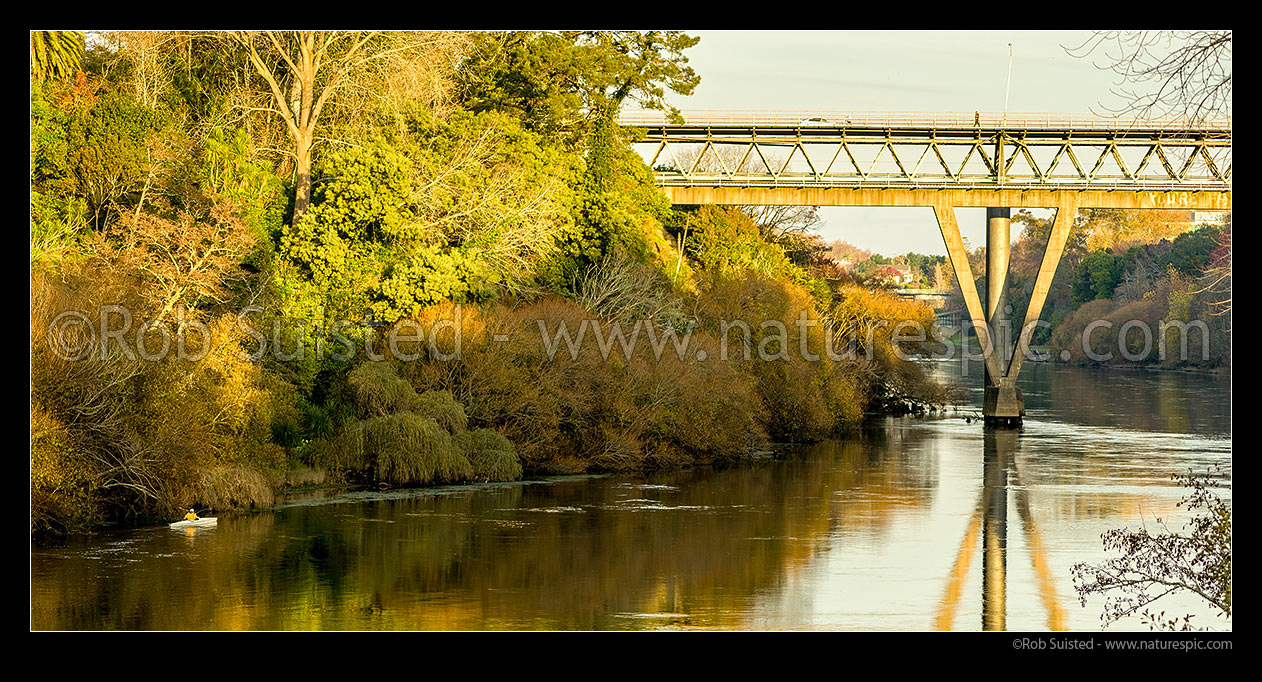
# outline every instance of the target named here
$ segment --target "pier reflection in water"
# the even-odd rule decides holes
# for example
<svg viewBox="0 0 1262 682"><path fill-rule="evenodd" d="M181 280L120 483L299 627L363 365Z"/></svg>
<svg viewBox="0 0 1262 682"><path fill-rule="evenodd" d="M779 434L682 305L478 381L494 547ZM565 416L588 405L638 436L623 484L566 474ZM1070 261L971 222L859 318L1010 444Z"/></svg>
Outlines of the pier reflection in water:
<svg viewBox="0 0 1262 682"><path fill-rule="evenodd" d="M936 630L954 629L956 612L980 537L982 549L982 614L981 625L983 630L1005 630L1007 613L1008 517L1010 502L1016 508L1043 607L1046 612L1046 630L1057 631L1066 629L1065 613L1049 565L1039 530L1031 511L1028 489L1022 484L1015 457L1020 433L1015 429L986 428L983 438L983 483L979 500L962 541L934 622Z"/></svg>

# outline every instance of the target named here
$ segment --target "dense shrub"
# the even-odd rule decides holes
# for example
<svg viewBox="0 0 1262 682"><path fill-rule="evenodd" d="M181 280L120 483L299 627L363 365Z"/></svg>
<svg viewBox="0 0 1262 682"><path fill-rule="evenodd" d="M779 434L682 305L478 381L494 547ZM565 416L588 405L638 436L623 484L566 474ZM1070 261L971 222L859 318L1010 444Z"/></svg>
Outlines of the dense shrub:
<svg viewBox="0 0 1262 682"><path fill-rule="evenodd" d="M435 420L451 434L459 434L467 429L468 420L463 407L455 401L450 392L446 390L436 391L431 390L421 393L413 402L412 411L421 416Z"/></svg>
<svg viewBox="0 0 1262 682"><path fill-rule="evenodd" d="M286 462L284 449L273 442L273 423L289 418L285 386L243 358L243 336L232 315L207 320L203 332L193 328L172 342L184 344L185 358L173 352L152 360L141 357L136 336L124 335L126 349L115 340L107 343L78 329L63 341L88 350L78 361L55 353L45 332L62 310L90 311L89 323L99 329L101 304L116 302L128 304L135 318L146 313L145 301L126 278L94 270L58 281L41 274L33 276L31 384L34 423L42 425L32 451L32 471L40 474L32 490L55 492L48 497L36 496L33 522L50 529L77 527L90 517L160 518L192 505L230 507L270 502L270 478L282 472ZM157 352L151 339L148 352Z"/></svg>
<svg viewBox="0 0 1262 682"><path fill-rule="evenodd" d="M885 303L878 306L877 294L858 287L845 288L830 320L819 316L814 298L799 286L749 270L730 275L709 272L701 283L697 306L702 326L723 337L727 356L741 361L743 370L753 376L765 409L765 428L774 440L812 441L858 425L871 393L884 377L884 368L901 362L888 351L890 331L888 327L866 336L858 326L892 318L924 319L919 307ZM870 337L877 346L869 361L864 346ZM855 346L847 354L846 342L857 336Z"/></svg>
<svg viewBox="0 0 1262 682"><path fill-rule="evenodd" d="M1122 281L1126 262L1125 258L1113 255L1103 249L1089 254L1082 260L1074 274L1072 289L1072 300L1076 303L1084 303L1095 299L1112 298L1114 291Z"/></svg>
<svg viewBox="0 0 1262 682"><path fill-rule="evenodd" d="M383 416L397 412L411 410L417 401L418 397L411 384L397 375L392 365L384 361L366 361L351 371L347 376L347 383L352 390L359 413L364 417Z"/></svg>
<svg viewBox="0 0 1262 682"><path fill-rule="evenodd" d="M62 533L87 530L100 519L101 512L96 494L98 485L91 462L80 453L70 440L71 434L50 414L38 405L33 405L31 411L31 531L35 533L52 532Z"/></svg>
<svg viewBox="0 0 1262 682"><path fill-rule="evenodd" d="M350 478L392 485L418 485L466 481L474 475L470 464L453 442L451 435L435 421L409 412L372 417L346 425L334 440L316 445L314 464L342 473Z"/></svg>
<svg viewBox="0 0 1262 682"><path fill-rule="evenodd" d="M509 481L521 479L522 468L511 442L501 434L492 429L477 429L458 433L453 438L453 442L456 447L471 463L474 480Z"/></svg>
<svg viewBox="0 0 1262 682"><path fill-rule="evenodd" d="M1069 351L1069 361L1073 363L1086 363L1091 361L1085 353L1082 341L1082 334L1087 325L1096 319L1101 319L1117 306L1113 301L1106 299L1098 299L1086 303L1070 314L1064 320L1053 332L1050 343L1055 352ZM1098 353L1108 353L1107 343L1100 340L1101 335L1092 335L1092 351Z"/></svg>
<svg viewBox="0 0 1262 682"><path fill-rule="evenodd" d="M623 470L649 466L678 466L743 456L766 440L760 420L763 410L751 377L719 358L718 343L707 333L693 333L683 360L665 335L674 332L642 322L639 338L629 356L614 338L614 323L601 321L582 307L552 297L517 307L494 305L481 309L465 306L457 316L454 305L442 305L422 310L415 322L427 330L441 320L460 320L461 353L457 359L441 360L427 356L419 362L402 364L400 370L414 385L446 389L465 407L471 427L496 427L513 442L525 469L534 471L570 473L590 469ZM440 354L454 354L454 335L442 334L436 344ZM650 332L664 347L659 360L648 340ZM569 332L573 348L557 336L562 326ZM624 337L632 336L632 323L620 326ZM698 361L696 351L705 349L707 360ZM542 323L548 340L540 339ZM606 360L599 341L609 350ZM582 328L585 342L576 341Z"/></svg>
<svg viewBox="0 0 1262 682"><path fill-rule="evenodd" d="M1172 270L1165 276L1156 280L1140 298L1126 302L1102 299L1089 302L1067 317L1053 332L1051 343L1054 351L1068 351L1067 361L1074 364L1129 364L1176 366L1183 365L1212 367L1230 362L1229 317L1216 313L1211 304L1216 294L1205 291L1196 283L1180 277L1177 270ZM1085 352L1083 337L1088 327L1098 322L1091 330L1089 338L1093 358Z"/></svg>

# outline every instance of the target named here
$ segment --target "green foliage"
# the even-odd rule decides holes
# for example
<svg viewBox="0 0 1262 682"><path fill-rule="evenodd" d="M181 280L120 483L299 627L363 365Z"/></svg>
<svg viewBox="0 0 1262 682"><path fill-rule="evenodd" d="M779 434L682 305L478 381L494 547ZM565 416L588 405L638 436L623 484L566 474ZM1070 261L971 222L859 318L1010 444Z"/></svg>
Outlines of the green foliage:
<svg viewBox="0 0 1262 682"><path fill-rule="evenodd" d="M212 130L203 143L201 164L202 184L208 193L236 202L240 205L242 218L251 229L259 249L249 261L257 270L268 266L274 251L279 245L282 230L285 224L286 201L282 182L264 165L254 161L254 143L248 131L240 128L230 132L222 129Z"/></svg>
<svg viewBox="0 0 1262 682"><path fill-rule="evenodd" d="M573 225L558 235L555 258L541 268L541 280L554 291L570 293L575 282L589 267L619 253L643 264L662 251L662 225L671 215L669 202L653 187L651 171L627 145L610 115L598 121L588 154L585 173L577 194Z"/></svg>
<svg viewBox="0 0 1262 682"><path fill-rule="evenodd" d="M383 253L410 227L412 216L407 207L410 190L408 175L411 165L408 158L383 142L369 147L340 150L326 156L318 171L327 179L316 184L312 204L296 225L283 227L281 234L281 252L296 271L290 292L297 300L293 310L312 318L314 310L323 305L324 315L336 319L356 316L368 308L371 289L382 268Z"/></svg>
<svg viewBox="0 0 1262 682"><path fill-rule="evenodd" d="M912 268L915 276L925 285L929 287L935 286L934 277L936 266L950 267L945 256L939 256L927 255L910 252L906 256L906 264Z"/></svg>
<svg viewBox="0 0 1262 682"><path fill-rule="evenodd" d="M757 226L747 214L735 208L710 206L703 206L691 215L687 226L688 234L685 249L686 254L704 269L716 272L730 273L748 269L768 275L782 275L788 270L789 262L782 250L761 240Z"/></svg>
<svg viewBox="0 0 1262 682"><path fill-rule="evenodd" d="M182 35L187 46L183 49L166 49L160 54L162 72L170 79L163 103L166 108L193 123L217 122L232 109L233 89L239 86L241 75L249 69L248 57L243 51L228 49L219 35Z"/></svg>
<svg viewBox="0 0 1262 682"><path fill-rule="evenodd" d="M408 207L411 190L409 179L412 161L404 154L382 139L370 146L341 149L326 156L316 170L323 179L315 188L311 208L301 221L328 235L327 241L339 240L351 245L388 241L411 235L405 232L411 223L412 215ZM318 276L329 277L328 264L316 265L318 258L301 249L306 245L294 239L291 246L296 252L295 256Z"/></svg>
<svg viewBox="0 0 1262 682"><path fill-rule="evenodd" d="M322 406L306 403L304 407L304 417L306 432L312 439L329 440L334 436L337 428L329 410Z"/></svg>
<svg viewBox="0 0 1262 682"><path fill-rule="evenodd" d="M347 424L331 443L322 444L317 448L316 463L359 479L394 485L419 485L465 481L472 478L474 472L469 462L454 444L451 435L435 421L409 412L393 413Z"/></svg>
<svg viewBox="0 0 1262 682"><path fill-rule="evenodd" d="M456 402L448 390L429 390L418 395L413 403L412 411L421 416L433 419L453 434L459 434L467 430L468 419L462 406Z"/></svg>
<svg viewBox="0 0 1262 682"><path fill-rule="evenodd" d="M875 273L884 267L893 263L891 259L879 254L873 254L873 255L857 264L854 269L856 273L866 276Z"/></svg>
<svg viewBox="0 0 1262 682"><path fill-rule="evenodd" d="M103 227L107 205L139 190L151 162L148 141L166 125L161 116L137 103L129 94L111 92L101 96L87 111L70 119L66 134L67 164L67 179L71 184L73 193L86 199L96 227Z"/></svg>
<svg viewBox="0 0 1262 682"><path fill-rule="evenodd" d="M496 110L517 115L527 126L550 137L559 136L572 143L582 139L589 121L617 108L628 98L644 108L675 111L665 103L666 91L689 95L701 80L689 66L683 52L700 40L678 32L575 32L518 31L476 34L469 58L460 66L459 77L467 106L474 111Z"/></svg>
<svg viewBox="0 0 1262 682"><path fill-rule="evenodd" d="M577 123L577 115L582 106L582 98L575 85L577 75L583 68L581 56L570 41L553 32L514 31L503 33L479 33L474 35L470 58L462 64L459 74L464 97L468 108L476 112L491 110L513 113L529 128L551 136L572 129Z"/></svg>
<svg viewBox="0 0 1262 682"><path fill-rule="evenodd" d="M1125 258L1114 256L1104 250L1097 250L1087 255L1082 261L1075 272L1073 283L1072 296L1074 302L1079 304L1096 299L1111 298L1115 289L1121 281L1126 262Z"/></svg>
<svg viewBox="0 0 1262 682"><path fill-rule="evenodd" d="M572 225L575 187L579 184L582 162L578 155L561 149L553 141L524 128L511 116L490 111L478 113L457 112L441 120L422 110L409 116L406 149L413 162L413 206L425 240L446 250L459 251L464 261L484 261L487 282L499 282L513 291L530 282L539 264L554 252L556 237Z"/></svg>
<svg viewBox="0 0 1262 682"><path fill-rule="evenodd" d="M376 318L394 322L420 307L443 300L478 301L491 297L498 283L517 287L553 249L555 237L570 221L568 182L576 171L577 158L543 145L539 137L499 114L459 112L442 121L423 111L411 113L405 135L391 139L379 138L362 147L333 152L321 161L312 206L295 227L284 231L282 249L296 269L292 292L315 299L303 307L314 310L317 300L338 315L358 314L370 305Z"/></svg>
<svg viewBox="0 0 1262 682"><path fill-rule="evenodd" d="M375 318L391 323L415 312L418 308L434 304L447 299L463 302L486 300L493 295L497 275L478 257L463 249L449 249L421 244L412 248L406 259L388 266L374 292L371 308Z"/></svg>
<svg viewBox="0 0 1262 682"><path fill-rule="evenodd" d="M80 31L30 31L30 71L32 80L41 81L51 78L63 78L73 74L78 70L84 51L85 37Z"/></svg>
<svg viewBox="0 0 1262 682"><path fill-rule="evenodd" d="M1206 225L1179 235L1173 240L1170 251L1166 255L1164 262L1182 274L1189 276L1198 276L1210 265L1212 253L1218 248L1217 238L1223 230L1215 226Z"/></svg>
<svg viewBox="0 0 1262 682"><path fill-rule="evenodd" d="M271 438L272 442L280 446L288 449L297 446L300 442L300 430L298 425L294 421L287 419L281 419L273 422L271 426Z"/></svg>
<svg viewBox="0 0 1262 682"><path fill-rule="evenodd" d="M492 429L478 429L457 433L453 439L454 444L466 457L471 463L474 480L493 481L511 481L520 479L522 475L522 467L511 442L500 433Z"/></svg>
<svg viewBox="0 0 1262 682"><path fill-rule="evenodd" d="M826 308L832 303L832 293L828 284L819 276L792 262L781 245L763 240L757 225L747 213L733 207L703 206L686 212L683 228L685 253L692 261L711 274L729 275L752 271L771 278L783 280L805 289L820 306Z"/></svg>
<svg viewBox="0 0 1262 682"><path fill-rule="evenodd" d="M71 117L65 110L50 103L44 87L34 82L31 87L31 182L33 187L45 190L62 190L58 193L73 191L69 181L67 136Z"/></svg>
<svg viewBox="0 0 1262 682"><path fill-rule="evenodd" d="M66 260L80 260L86 256L83 245L88 241L89 231L85 217L87 208L85 202L74 197L61 197L31 191L31 265L33 270L44 268L53 269Z"/></svg>
<svg viewBox="0 0 1262 682"><path fill-rule="evenodd" d="M418 396L410 383L397 375L392 365L384 361L366 361L347 374L347 384L351 388L360 415L367 417L388 415L396 412L411 411L417 402Z"/></svg>

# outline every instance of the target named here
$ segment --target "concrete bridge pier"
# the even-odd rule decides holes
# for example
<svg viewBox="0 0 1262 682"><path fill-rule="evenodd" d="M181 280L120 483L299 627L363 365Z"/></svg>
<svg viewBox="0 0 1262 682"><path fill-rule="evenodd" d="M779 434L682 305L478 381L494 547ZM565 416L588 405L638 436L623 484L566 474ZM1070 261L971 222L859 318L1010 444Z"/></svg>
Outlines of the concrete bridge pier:
<svg viewBox="0 0 1262 682"><path fill-rule="evenodd" d="M1001 368L1009 368L1014 349L1010 316L1011 308L1008 302L1008 286L1010 247L1010 208L987 208L987 263L986 267L987 299L986 320L993 337L993 352ZM1021 391L1015 384L1015 376L993 375L988 366L985 371L983 415L986 426L1020 427L1025 410Z"/></svg>

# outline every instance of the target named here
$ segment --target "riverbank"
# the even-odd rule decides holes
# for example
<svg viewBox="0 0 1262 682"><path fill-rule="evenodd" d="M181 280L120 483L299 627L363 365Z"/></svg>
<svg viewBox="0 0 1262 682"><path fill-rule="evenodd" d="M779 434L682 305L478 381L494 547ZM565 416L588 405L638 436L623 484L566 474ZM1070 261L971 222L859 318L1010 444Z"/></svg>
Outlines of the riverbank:
<svg viewBox="0 0 1262 682"><path fill-rule="evenodd" d="M539 477L513 482L316 494L265 511L224 515L218 528L182 533L160 527L110 531L32 550L32 629L505 630L566 629L977 630L984 626L984 605L1003 599L1008 630L1099 630L1100 603L1079 604L1069 572L1074 563L1104 561L1101 532L1148 523L1158 514L1175 529L1184 521L1176 504L1185 492L1169 475L1231 461L1230 396L1212 376L1039 367L1021 380L1033 413L1022 430L1003 433L1007 441L959 418L876 418L849 438L781 448L766 461L668 471ZM1006 581L984 581L985 544L965 542L983 491L1008 494L1005 530ZM1004 488L985 485L988 446L991 461L1008 461ZM1174 602L1167 611L1195 613L1202 626L1229 627L1192 603ZM1113 627L1146 630L1137 621ZM970 570L952 570L966 559Z"/></svg>

